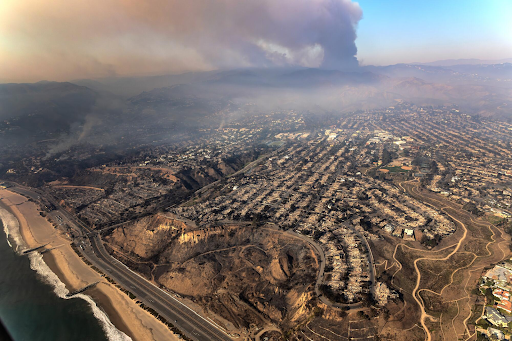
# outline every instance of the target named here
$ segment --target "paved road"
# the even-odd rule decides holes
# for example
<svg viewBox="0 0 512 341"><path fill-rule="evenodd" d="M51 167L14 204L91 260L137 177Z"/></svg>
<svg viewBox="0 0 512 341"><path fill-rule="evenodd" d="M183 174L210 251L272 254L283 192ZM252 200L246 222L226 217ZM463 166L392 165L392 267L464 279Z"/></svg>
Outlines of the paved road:
<svg viewBox="0 0 512 341"><path fill-rule="evenodd" d="M73 230L79 231L81 237L77 244L83 247L79 249L86 258L124 288L132 293L147 306L151 307L169 322L173 324L191 339L199 341L222 341L233 340L224 331L216 327L213 322L201 316L169 294L135 273L107 253L99 236L86 226L74 216L65 210L53 200L42 193L26 187L17 185L9 189L36 200L43 196L55 206L60 215Z"/></svg>
<svg viewBox="0 0 512 341"><path fill-rule="evenodd" d="M275 150L271 153L264 155L257 159L251 162L241 169L234 173L230 175L229 176L229 177L233 177L242 174L250 173L256 166L272 157L278 153L283 150L286 145L286 144L281 147ZM221 182L222 179L221 179L207 185L203 187L202 187L195 192L197 194L201 194Z"/></svg>
<svg viewBox="0 0 512 341"><path fill-rule="evenodd" d="M315 291L317 295L322 302L328 306L335 308L343 309L356 310L362 308L363 306L361 302L342 304L344 303L335 303L326 298L320 290L320 285L324 284L324 273L326 260L325 259L325 255L320 245L313 241L312 238L297 233L292 231L286 231L287 233L308 243L316 250L320 257L320 265L318 274L317 279L315 283Z"/></svg>
<svg viewBox="0 0 512 341"><path fill-rule="evenodd" d="M331 307L340 308L359 309L363 307L361 302L342 304L344 303L333 303L320 293L319 287L323 282L324 278L325 260L325 256L323 251L320 246L309 237L291 231L287 231L296 237L298 237L311 244L317 251L321 258L321 260L319 272L315 286L315 291L322 302ZM363 233L357 230L356 227L351 224L345 222L343 224L346 228L351 229L356 236L364 243L368 252L370 283L370 292L373 292L375 284L375 276L376 272L373 253L369 244ZM311 211L307 211L310 213L332 217L330 214ZM278 208L280 208L274 205L269 205Z"/></svg>
<svg viewBox="0 0 512 341"><path fill-rule="evenodd" d="M137 298L155 310L168 321L194 339L201 340L232 340L224 332L216 328L213 324L196 313L169 294L163 291L130 270L125 265L111 257L105 250L101 241L97 235L90 237L92 251L96 257L96 263L100 262L100 267L111 277L115 279L120 285L137 296Z"/></svg>

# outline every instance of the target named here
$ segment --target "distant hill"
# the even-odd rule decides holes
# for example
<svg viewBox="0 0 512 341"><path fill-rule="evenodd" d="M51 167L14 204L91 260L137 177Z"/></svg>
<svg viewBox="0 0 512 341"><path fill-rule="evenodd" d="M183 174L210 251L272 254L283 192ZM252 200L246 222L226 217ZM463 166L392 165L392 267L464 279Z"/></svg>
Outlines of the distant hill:
<svg viewBox="0 0 512 341"><path fill-rule="evenodd" d="M221 96L211 94L207 88L193 85L182 85L184 84L158 88L145 92L126 100L131 113L129 118L135 122L142 120L145 127L153 126L159 129L183 129L189 127L195 127L208 124L215 113L225 108L230 102Z"/></svg>
<svg viewBox="0 0 512 341"><path fill-rule="evenodd" d="M231 115L248 115L268 110L300 110L324 113L344 113L356 110L376 109L391 105L399 99L422 105L437 104L455 104L468 113L512 119L508 108L512 107L512 63L496 64L472 64L445 66L406 64L362 67L356 72L295 67L251 68L147 77L138 77L98 80L81 80L79 85L67 82L41 82L30 84L0 84L0 138L4 141L36 141L57 139L70 143L114 143L124 136L144 138L151 142L166 136L192 131L198 127L221 125ZM91 137L85 142L85 135ZM114 95L123 93L122 97Z"/></svg>
<svg viewBox="0 0 512 341"><path fill-rule="evenodd" d="M203 81L216 74L220 71L212 71L210 72L190 72L182 74L136 77L105 78L93 80L87 79L73 80L72 83L84 86L99 92L108 92L115 95L122 96L126 98L137 95L144 91L149 91L156 88L166 87L181 84L189 84L199 81Z"/></svg>
<svg viewBox="0 0 512 341"><path fill-rule="evenodd" d="M335 70L295 67L276 67L274 68L248 68L202 72L192 72L183 74L142 77L111 78L91 80L85 79L72 81L76 84L88 87L99 92L107 92L127 98L135 96L143 92L147 92L154 89L184 84L205 85L255 87L284 87L297 88L354 84L366 84L382 80L382 75L374 74L370 71L362 69L357 72L343 72Z"/></svg>
<svg viewBox="0 0 512 341"><path fill-rule="evenodd" d="M512 80L512 60L511 62L498 64L481 64L473 65L469 64L465 65L456 65L450 66L450 69L460 73L475 75L482 77L504 80Z"/></svg>
<svg viewBox="0 0 512 341"><path fill-rule="evenodd" d="M80 86L66 82L50 82L45 81L31 84L0 84L0 143L7 147L9 145L23 145L32 142L56 138L70 134L73 130L78 134L88 117L94 110L100 94L86 87Z"/></svg>
<svg viewBox="0 0 512 341"><path fill-rule="evenodd" d="M420 78L429 81L436 81L441 82L448 81L452 81L460 77L456 72L448 68L436 66L432 66L408 64L395 64L397 65L383 66L367 66L363 68L370 72L387 76L391 78Z"/></svg>
<svg viewBox="0 0 512 341"><path fill-rule="evenodd" d="M466 65L484 65L495 64L508 63L512 63L512 58L506 58L508 59L492 60L470 59L455 59L441 60L432 62L424 63L411 63L416 64L436 66L443 66Z"/></svg>
<svg viewBox="0 0 512 341"><path fill-rule="evenodd" d="M297 87L312 87L333 86L348 85L373 84L381 82L387 79L388 77L370 72L345 72L334 70L327 70L310 68L287 73L283 74L279 79L278 82L284 86Z"/></svg>
<svg viewBox="0 0 512 341"><path fill-rule="evenodd" d="M44 81L42 82L28 84L24 83L18 84L13 83L7 84L0 84L0 119L4 120L16 117L22 117L26 116L31 117L35 121L39 116L58 124L59 121L69 121L75 120L90 111L98 97L98 93L86 87L66 82L50 82Z"/></svg>
<svg viewBox="0 0 512 341"><path fill-rule="evenodd" d="M455 104L471 113L480 113L485 115L506 117L511 115L505 110L512 105L512 83L506 80L511 74L512 64L472 65L458 65L450 67L423 65L398 64L384 67L369 66L361 68L359 72L345 72L334 70L307 68L238 69L205 74L202 78L196 75L196 81L185 85L166 87L149 91L133 98L129 101L148 112L173 112L174 116L181 100L187 99L191 104L178 110L208 112L207 107L221 108L224 106L217 100L234 101L241 98L245 101L253 101L263 107L278 108L287 106L305 110L347 111L382 107L390 104L396 98L424 104Z"/></svg>
<svg viewBox="0 0 512 341"><path fill-rule="evenodd" d="M377 74L385 75L392 78L420 78L430 82L457 84L469 84L467 83L477 84L483 81L487 84L494 83L494 85L507 86L506 84L498 84L505 80L512 80L512 63L501 63L499 64L460 64L448 66L440 66L417 64L400 64L385 66L368 66L362 67L368 71Z"/></svg>

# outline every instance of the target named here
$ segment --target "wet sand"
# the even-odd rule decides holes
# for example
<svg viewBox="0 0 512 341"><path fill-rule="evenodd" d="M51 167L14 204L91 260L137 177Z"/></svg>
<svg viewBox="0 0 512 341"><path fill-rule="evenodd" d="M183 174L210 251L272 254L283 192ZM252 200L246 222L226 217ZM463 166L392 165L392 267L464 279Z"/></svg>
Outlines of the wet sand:
<svg viewBox="0 0 512 341"><path fill-rule="evenodd" d="M177 335L173 334L166 326L140 307L125 294L107 281L85 263L80 258L71 247L71 241L44 218L40 214L37 206L20 195L1 189L0 196L2 203L8 206L19 222L22 237L29 248L48 243L47 248L55 247L56 248L44 254L43 259L48 266L66 286L69 291L73 291L95 282L99 282L95 287L87 290L84 294L91 296L96 303L108 316L110 320L115 326L133 339L146 341L157 340L178 340Z"/></svg>

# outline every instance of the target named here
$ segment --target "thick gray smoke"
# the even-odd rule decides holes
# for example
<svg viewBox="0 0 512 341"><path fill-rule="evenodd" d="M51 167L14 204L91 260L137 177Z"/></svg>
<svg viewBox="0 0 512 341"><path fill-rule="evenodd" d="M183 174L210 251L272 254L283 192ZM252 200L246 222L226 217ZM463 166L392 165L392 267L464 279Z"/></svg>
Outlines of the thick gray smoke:
<svg viewBox="0 0 512 341"><path fill-rule="evenodd" d="M24 32L15 38L18 43L12 46L13 50L0 55L0 73L4 79L31 80L36 81L41 79L62 80L130 75L177 73L191 71L274 65L284 66L291 65L344 69L357 65L355 40L357 25L362 16L362 11L358 4L349 0L111 0L55 0L50 3L36 0L10 2L5 14L0 13L4 26L9 28L9 32ZM15 50L17 46L30 46L30 49Z"/></svg>
<svg viewBox="0 0 512 341"><path fill-rule="evenodd" d="M54 155L65 151L77 144L84 141L85 138L88 137L94 127L102 123L101 119L97 116L90 114L85 117L85 121L83 125L75 124L71 125L70 133L64 136L61 136L58 143L50 147L45 158L45 160Z"/></svg>
<svg viewBox="0 0 512 341"><path fill-rule="evenodd" d="M244 62L250 65L275 64L285 65L320 66L327 68L344 69L358 65L355 57L357 50L355 43L357 22L362 18L362 11L358 4L348 0L218 0L181 1L168 1L172 6L162 4L160 15L165 15L164 21L159 23L158 30L166 27L170 38L179 39L185 46L195 48L212 63L221 67L231 67L237 63ZM190 21L185 24L184 17Z"/></svg>
<svg viewBox="0 0 512 341"><path fill-rule="evenodd" d="M97 98L94 105L89 113L85 114L82 120L72 123L69 128L69 132L60 136L57 143L53 144L49 149L45 157L47 159L67 150L76 145L82 144L101 145L114 143L120 136L114 126L118 128L123 124L122 118L126 112L126 103L118 98L113 96L105 95L105 96ZM106 137L103 134L105 128L111 128Z"/></svg>

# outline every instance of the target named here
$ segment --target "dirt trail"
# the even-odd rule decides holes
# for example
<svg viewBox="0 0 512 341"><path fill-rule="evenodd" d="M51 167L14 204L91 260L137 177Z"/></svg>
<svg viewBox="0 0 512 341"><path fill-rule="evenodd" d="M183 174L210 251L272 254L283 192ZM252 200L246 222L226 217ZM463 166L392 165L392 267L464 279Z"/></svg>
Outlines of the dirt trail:
<svg viewBox="0 0 512 341"><path fill-rule="evenodd" d="M463 236L461 238L457 243L455 249L449 254L445 257L440 259L433 257L427 257L419 258L414 261L414 265L417 276L416 285L412 293L414 298L420 307L421 311L420 323L424 329L428 340L429 341L431 340L431 334L425 323L426 317L432 318L432 316L427 314L423 303L417 296L417 292L419 288L421 279L421 273L418 267L417 263L422 260L435 260L442 261L447 260L459 250L463 242L467 236L467 229L464 223L447 213L452 219L456 221L461 225L464 230ZM453 275L458 269L457 269L451 274Z"/></svg>
<svg viewBox="0 0 512 341"><path fill-rule="evenodd" d="M449 209L456 211L461 209L452 205L438 207L427 202L427 205L435 207L441 210L455 222L461 226L463 230L463 234L456 243L439 250L433 251L427 256L415 259L413 265L417 276L415 286L412 292L413 297L420 309L420 323L425 333L425 340L432 341L432 334L426 324L427 317L432 321L435 321L434 317L428 314L425 309L425 305L419 294L423 290L441 296L444 290L454 284L454 277L457 272L464 269L468 269L468 276L463 288L464 292L467 295L454 300L444 302L455 303L457 306L457 315L451 319L452 330L457 337L462 334L456 332L455 319L463 316L462 306L458 302L467 299L467 306L469 313L462 322L464 333L463 331L462 336L468 335L468 340L475 335L470 335L467 323L472 315L470 302L471 296L467 289L471 277L471 273L479 270L483 267L471 268L478 258L493 256L493 251L489 250L489 246L496 243L502 254L502 259L507 255L499 245L505 241L497 241L497 232L501 233L499 239L503 239L502 232L489 224L474 221L472 217L469 218L472 224L481 228L488 228L492 234L491 239L485 247L489 255L479 256L472 252L464 251L465 254L472 254L473 258L469 264L453 269L451 274L449 283L444 286L439 293L426 288L420 288L422 278L421 271L418 265L420 261L432 260L439 261L447 261L455 254L459 252L461 247L468 237L468 228L465 223L446 210ZM425 250L412 248L402 243L396 246L393 256L393 260L399 266L393 277L402 269L402 264L395 258L396 252L399 246L406 247L411 250L425 252ZM418 187L405 189L403 183L399 183L399 187L409 194L414 193L420 197L422 193L416 192ZM454 246L456 247L449 254L442 258L433 254L447 249ZM439 202L439 206L447 204L429 196L429 201ZM440 319L441 332L444 338L444 333Z"/></svg>

